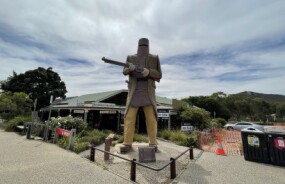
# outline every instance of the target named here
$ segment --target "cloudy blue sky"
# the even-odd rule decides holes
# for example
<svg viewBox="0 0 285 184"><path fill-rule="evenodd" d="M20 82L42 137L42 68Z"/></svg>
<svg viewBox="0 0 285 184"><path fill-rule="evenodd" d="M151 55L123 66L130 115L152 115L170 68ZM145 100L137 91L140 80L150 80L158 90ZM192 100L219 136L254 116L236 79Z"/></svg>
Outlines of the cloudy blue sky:
<svg viewBox="0 0 285 184"><path fill-rule="evenodd" d="M251 91L270 94L285 94L285 12L285 0L155 0L146 0L142 1L128 0L121 1L111 0L86 0L82 1L74 0L0 0L0 80L4 80L14 72L21 73L39 67L50 67L61 76L66 85L68 91L67 96L72 96L112 90L126 89L126 77L122 75L122 68L106 64L101 60L102 56L125 62L127 55L136 53L138 39L144 37L150 38L150 52L159 55L164 78L157 85L157 95L173 98L180 98L199 95L210 95L215 92L220 91L230 94L245 91Z"/></svg>

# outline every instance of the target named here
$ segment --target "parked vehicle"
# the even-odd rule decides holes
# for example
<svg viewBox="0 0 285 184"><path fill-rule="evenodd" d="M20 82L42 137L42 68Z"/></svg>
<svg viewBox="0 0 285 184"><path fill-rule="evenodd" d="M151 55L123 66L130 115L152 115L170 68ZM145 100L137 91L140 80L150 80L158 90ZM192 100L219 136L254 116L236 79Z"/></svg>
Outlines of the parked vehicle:
<svg viewBox="0 0 285 184"><path fill-rule="evenodd" d="M228 130L237 130L239 131L245 128L252 127L257 129L263 131L263 126L261 125L256 124L249 122L237 122L239 123L231 124L227 124L223 127L226 128Z"/></svg>

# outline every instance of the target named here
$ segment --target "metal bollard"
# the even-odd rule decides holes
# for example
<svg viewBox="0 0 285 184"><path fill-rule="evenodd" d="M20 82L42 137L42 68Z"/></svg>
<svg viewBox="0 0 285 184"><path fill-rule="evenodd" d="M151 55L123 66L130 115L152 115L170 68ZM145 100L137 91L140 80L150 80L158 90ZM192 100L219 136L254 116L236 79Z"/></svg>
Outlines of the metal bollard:
<svg viewBox="0 0 285 184"><path fill-rule="evenodd" d="M90 146L90 161L94 162L95 160L95 148L92 146Z"/></svg>
<svg viewBox="0 0 285 184"><path fill-rule="evenodd" d="M170 165L170 178L173 179L176 177L176 166L175 159L171 157L170 160L171 161L172 161Z"/></svg>
<svg viewBox="0 0 285 184"><path fill-rule="evenodd" d="M31 128L32 128L31 124L26 125L28 126L28 128L26 136L27 139L31 139Z"/></svg>
<svg viewBox="0 0 285 184"><path fill-rule="evenodd" d="M193 146L190 146L189 153L190 151L190 160L193 160L194 158L193 150Z"/></svg>
<svg viewBox="0 0 285 184"><path fill-rule="evenodd" d="M48 141L48 130L49 132L48 127L46 124L44 127L43 140L44 141Z"/></svg>
<svg viewBox="0 0 285 184"><path fill-rule="evenodd" d="M135 164L136 159L133 159L133 161L131 163L130 178L130 180L135 182L136 180L136 162Z"/></svg>

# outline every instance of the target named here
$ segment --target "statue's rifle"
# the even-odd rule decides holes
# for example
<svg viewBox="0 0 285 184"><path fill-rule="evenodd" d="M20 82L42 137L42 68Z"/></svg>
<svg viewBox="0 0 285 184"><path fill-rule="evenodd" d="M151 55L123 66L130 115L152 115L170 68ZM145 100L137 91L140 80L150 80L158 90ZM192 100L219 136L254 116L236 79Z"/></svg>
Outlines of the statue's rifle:
<svg viewBox="0 0 285 184"><path fill-rule="evenodd" d="M109 59L108 59L104 57L101 59L106 63L107 63L111 64L125 67L128 67L132 64L126 63L125 63ZM135 65L135 70L140 73L142 72L144 68L139 66Z"/></svg>

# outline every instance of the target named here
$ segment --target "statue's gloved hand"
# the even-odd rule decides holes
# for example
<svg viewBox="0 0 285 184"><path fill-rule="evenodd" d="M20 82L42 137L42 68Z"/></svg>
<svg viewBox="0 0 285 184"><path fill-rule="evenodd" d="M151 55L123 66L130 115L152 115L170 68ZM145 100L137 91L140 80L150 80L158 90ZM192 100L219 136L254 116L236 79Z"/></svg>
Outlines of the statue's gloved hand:
<svg viewBox="0 0 285 184"><path fill-rule="evenodd" d="M147 77L149 74L149 70L146 68L144 68L142 72L143 77Z"/></svg>
<svg viewBox="0 0 285 184"><path fill-rule="evenodd" d="M134 71L135 69L135 65L134 65L131 63L129 63L129 67L128 68L130 72Z"/></svg>

